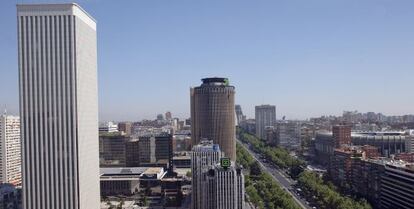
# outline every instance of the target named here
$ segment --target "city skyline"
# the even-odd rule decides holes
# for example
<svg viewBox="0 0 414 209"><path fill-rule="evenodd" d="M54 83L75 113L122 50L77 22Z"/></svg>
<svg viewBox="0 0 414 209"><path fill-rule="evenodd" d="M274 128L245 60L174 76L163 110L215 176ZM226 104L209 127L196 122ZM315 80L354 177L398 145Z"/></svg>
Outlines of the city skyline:
<svg viewBox="0 0 414 209"><path fill-rule="evenodd" d="M238 87L236 104L240 104L248 118L254 118L254 106L262 104L277 105L279 119L285 115L290 119L303 119L325 115L341 115L343 110L352 110L381 112L387 115L400 115L414 113L411 109L414 98L407 95L414 86L410 79L414 74L414 61L408 56L414 53L413 30L409 25L414 17L410 9L414 4L408 1L392 2L387 1L337 2L316 1L311 4L302 2L264 2L257 4L246 2L212 2L208 4L184 1L176 2L127 2L117 5L112 2L90 1L76 1L99 20L98 59L100 120L134 120L155 118L156 114L171 111L174 117L190 118L188 94L189 88L198 84L200 78L215 76L228 77L232 85ZM0 44L5 50L0 51L0 96L0 108L6 107L11 115L18 115L18 93L16 24L14 10L16 2L12 1L4 2L0 2L0 24L5 30L0 33ZM115 15L105 16L110 6ZM112 32L121 30L125 32Z"/></svg>
<svg viewBox="0 0 414 209"><path fill-rule="evenodd" d="M0 117L0 205L17 209L121 209L144 208L221 209L285 208L290 209L342 208L373 209L414 209L414 114L410 114L414 98L409 96L413 61L409 57L411 39L402 39L410 30L401 23L409 9L392 5L386 0L368 0L357 4L348 0L334 3L323 0L303 4L293 1L249 2L195 2L187 0L176 2L113 2L94 0L80 0L76 2L61 0L40 3L35 0L14 4L16 34L4 26L6 33L0 33L0 44L7 35L14 34L17 46L18 114L8 96L13 95L12 74L4 73L0 78L0 93L5 95L4 113ZM13 52L5 47L0 52L1 56ZM13 59L8 60L3 64L12 66ZM195 76L202 83L192 84ZM0 8L0 24L4 21Z"/></svg>

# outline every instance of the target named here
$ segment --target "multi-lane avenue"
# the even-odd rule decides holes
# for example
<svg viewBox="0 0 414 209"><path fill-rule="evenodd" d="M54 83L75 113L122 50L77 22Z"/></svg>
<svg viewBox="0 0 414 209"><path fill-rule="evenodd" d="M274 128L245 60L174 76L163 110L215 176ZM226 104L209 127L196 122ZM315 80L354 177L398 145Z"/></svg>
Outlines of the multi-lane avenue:
<svg viewBox="0 0 414 209"><path fill-rule="evenodd" d="M251 150L249 145L238 140L241 145L249 152L256 161L260 164L264 171L268 172L279 184L285 191L291 195L298 205L305 209L311 209L311 208L308 204L308 202L296 193L294 188L293 186L296 182L290 178L280 170L276 168L276 167L265 160L265 159L261 158L260 154L255 152Z"/></svg>

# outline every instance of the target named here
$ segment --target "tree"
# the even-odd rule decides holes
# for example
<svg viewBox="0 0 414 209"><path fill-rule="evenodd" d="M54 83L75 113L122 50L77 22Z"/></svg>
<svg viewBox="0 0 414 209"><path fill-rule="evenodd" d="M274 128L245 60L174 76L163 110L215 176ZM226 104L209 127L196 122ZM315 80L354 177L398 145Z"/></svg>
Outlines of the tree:
<svg viewBox="0 0 414 209"><path fill-rule="evenodd" d="M250 170L250 175L254 176L258 176L262 174L262 170L260 164L256 161L251 165Z"/></svg>

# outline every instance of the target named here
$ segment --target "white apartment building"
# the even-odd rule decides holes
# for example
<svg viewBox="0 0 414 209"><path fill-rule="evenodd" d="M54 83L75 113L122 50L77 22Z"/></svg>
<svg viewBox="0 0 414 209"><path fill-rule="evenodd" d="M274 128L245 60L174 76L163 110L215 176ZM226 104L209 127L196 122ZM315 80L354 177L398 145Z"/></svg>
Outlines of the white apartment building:
<svg viewBox="0 0 414 209"><path fill-rule="evenodd" d="M8 183L17 186L21 186L21 151L20 120L18 116L11 116L4 114L0 116L0 169L0 183Z"/></svg>

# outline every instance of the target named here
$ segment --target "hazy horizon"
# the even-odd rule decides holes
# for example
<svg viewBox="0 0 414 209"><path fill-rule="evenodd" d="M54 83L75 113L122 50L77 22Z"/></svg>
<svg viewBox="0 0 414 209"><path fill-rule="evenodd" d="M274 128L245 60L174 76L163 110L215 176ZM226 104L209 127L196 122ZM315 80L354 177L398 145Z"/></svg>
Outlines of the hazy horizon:
<svg viewBox="0 0 414 209"><path fill-rule="evenodd" d="M250 118L254 117L254 105L271 104L277 106L277 118L302 119L324 115L341 115L343 110L351 110L380 112L386 115L398 115L413 114L414 100L412 95L414 71L414 55L413 1L369 0L365 1L349 0L330 1L326 0L304 1L217 1L199 2L187 0L171 1L124 1L120 3L113 1L83 0L75 1L97 20L98 49L99 101L100 121L132 121L155 118L157 114L172 111L173 117L186 118L190 117L190 87L199 85L204 77L227 77L236 88L236 103L241 105L244 113ZM0 109L6 107L11 114L18 114L18 89L16 3L41 2L28 0L24 1L0 1L0 79Z"/></svg>

